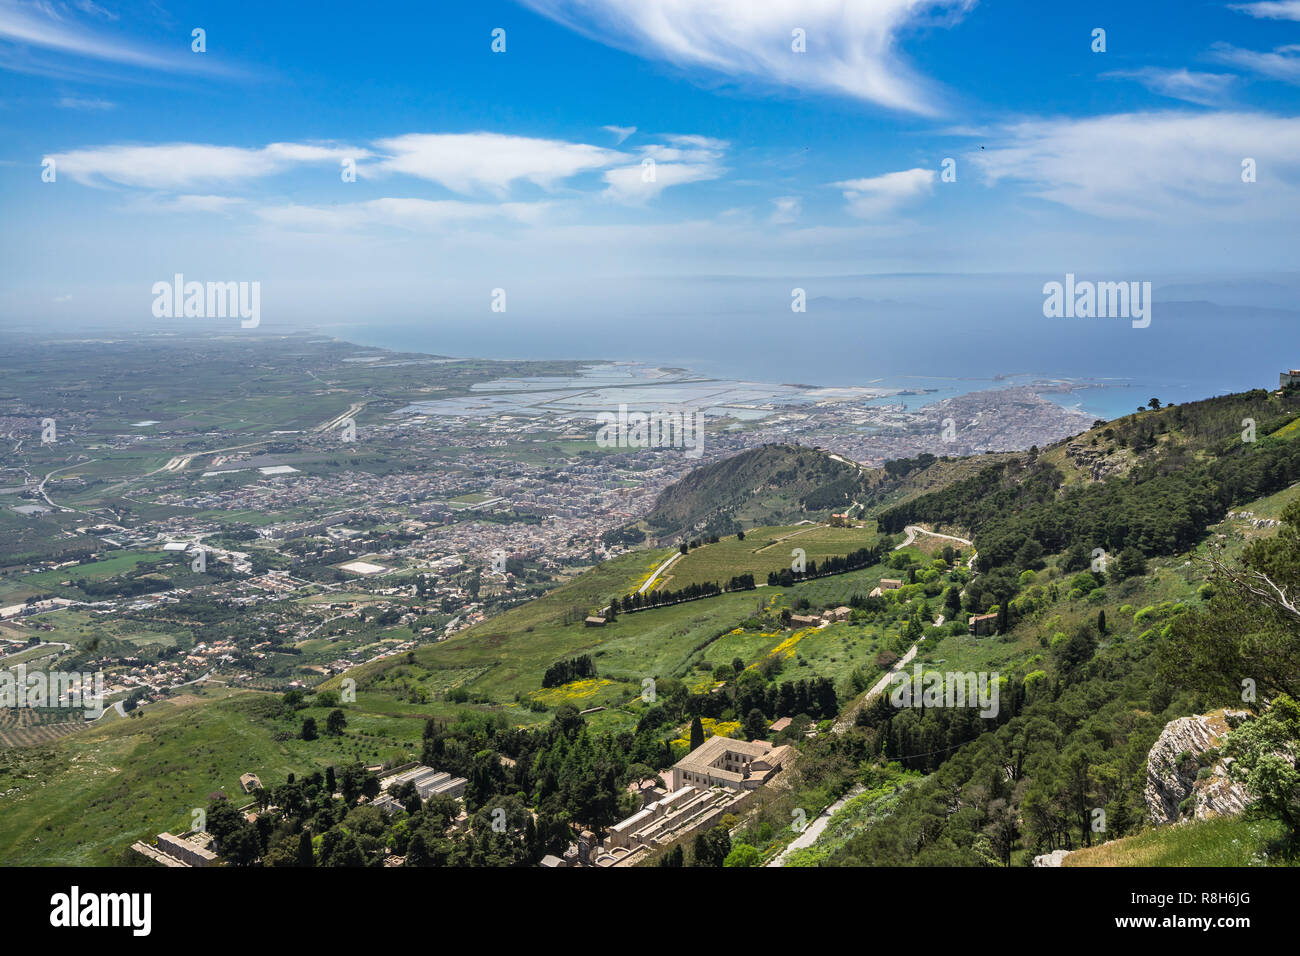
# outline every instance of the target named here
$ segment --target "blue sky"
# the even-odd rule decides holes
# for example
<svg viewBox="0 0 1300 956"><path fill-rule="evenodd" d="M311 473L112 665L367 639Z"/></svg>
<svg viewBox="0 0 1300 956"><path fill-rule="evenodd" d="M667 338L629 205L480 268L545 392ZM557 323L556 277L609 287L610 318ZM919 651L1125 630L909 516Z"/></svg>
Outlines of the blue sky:
<svg viewBox="0 0 1300 956"><path fill-rule="evenodd" d="M780 293L761 286L709 296L699 277L736 276L809 286L811 295L871 294L831 277L911 273L919 296L928 273L1096 274L1096 278L1175 280L1288 273L1293 269L1300 198L1300 3L947 1L535 0L457 4L202 4L0 0L0 207L4 220L0 322L131 321L148 312L150 284L180 271L193 280L260 280L265 311L286 321L357 324L446 318L482 310L496 286L539 314L597 322L620 310L725 312ZM206 53L191 52L193 28L205 30ZM1242 161L1255 160L1256 182L1242 182ZM492 52L493 30L505 30L505 53ZM1105 29L1105 52L1092 51L1094 28ZM355 162L356 182L341 179L343 161ZM41 181L45 159L54 160L55 182ZM942 180L944 159L954 160L955 182ZM793 51L793 31L803 30L806 53Z"/></svg>

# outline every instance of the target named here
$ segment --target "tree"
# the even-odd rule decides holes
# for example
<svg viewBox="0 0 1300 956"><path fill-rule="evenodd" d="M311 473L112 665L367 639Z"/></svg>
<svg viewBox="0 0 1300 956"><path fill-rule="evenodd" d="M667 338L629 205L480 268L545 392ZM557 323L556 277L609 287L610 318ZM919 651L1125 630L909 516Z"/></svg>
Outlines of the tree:
<svg viewBox="0 0 1300 956"><path fill-rule="evenodd" d="M1066 572L1074 572L1081 571L1090 567L1091 558L1089 549L1081 542L1076 541L1066 552L1061 563L1062 570Z"/></svg>
<svg viewBox="0 0 1300 956"><path fill-rule="evenodd" d="M737 540L741 541L745 540L745 534L743 530L737 531Z"/></svg>
<svg viewBox="0 0 1300 956"><path fill-rule="evenodd" d="M767 722L762 711L757 708L751 708L745 719L745 733L750 740L761 740L766 738L767 732Z"/></svg>
<svg viewBox="0 0 1300 956"><path fill-rule="evenodd" d="M1148 407L1153 410L1159 410L1161 407L1161 402L1158 398L1154 397L1148 401Z"/></svg>
<svg viewBox="0 0 1300 956"><path fill-rule="evenodd" d="M1003 600L998 607L996 621L996 629L998 634L1003 634L1007 632L1009 628L1008 611L1008 600Z"/></svg>
<svg viewBox="0 0 1300 956"><path fill-rule="evenodd" d="M1212 545L1206 558L1193 561L1209 571L1210 597L1202 608L1173 619L1170 637L1159 646L1159 674L1173 685L1209 692L1219 702L1239 701L1247 678L1262 700L1284 693L1295 699L1300 698L1300 660L1295 652L1300 643L1300 612L1295 595L1300 594L1300 499L1287 505L1281 514L1283 526L1275 537L1260 539L1245 547L1239 560L1229 563L1218 547Z"/></svg>
<svg viewBox="0 0 1300 956"><path fill-rule="evenodd" d="M343 731L347 726L347 721L343 711L337 708L330 712L327 718L326 729L327 733L333 736L341 735Z"/></svg>
<svg viewBox="0 0 1300 956"><path fill-rule="evenodd" d="M1091 627L1085 623L1081 623L1075 629L1071 636L1055 648L1055 655L1058 672L1064 681L1071 682L1095 654L1097 642Z"/></svg>
<svg viewBox="0 0 1300 956"><path fill-rule="evenodd" d="M697 714L692 721L690 731L690 748L692 752L704 743L705 738L701 720Z"/></svg>
<svg viewBox="0 0 1300 956"><path fill-rule="evenodd" d="M613 622L617 617L617 608L618 600L616 598L611 600L605 615L608 622Z"/></svg>
<svg viewBox="0 0 1300 956"><path fill-rule="evenodd" d="M318 738L318 734L317 725L314 717L308 716L303 721L300 735L302 740L309 741L314 740Z"/></svg>
<svg viewBox="0 0 1300 956"><path fill-rule="evenodd" d="M1146 571L1146 563L1142 552L1131 546L1125 548L1121 551L1116 564L1116 571L1121 579L1144 575Z"/></svg>
<svg viewBox="0 0 1300 956"><path fill-rule="evenodd" d="M430 865L430 858L425 838L422 832L417 831L411 838L407 848L404 865L410 867L424 867Z"/></svg>
<svg viewBox="0 0 1300 956"><path fill-rule="evenodd" d="M1107 633L1107 626L1104 608L1098 611L1097 628L1098 632L1103 635Z"/></svg>
<svg viewBox="0 0 1300 956"><path fill-rule="evenodd" d="M1043 548L1040 542L1033 538L1027 538L1018 550L1014 559L1015 565L1022 570L1039 570L1045 565L1042 560Z"/></svg>
<svg viewBox="0 0 1300 956"><path fill-rule="evenodd" d="M680 868L684 866L684 852L680 843L674 846L660 858L657 865L661 867L676 868Z"/></svg>
<svg viewBox="0 0 1300 956"><path fill-rule="evenodd" d="M723 867L755 867L759 865L761 854L759 850L751 845L743 843L738 843L725 858L723 863Z"/></svg>
<svg viewBox="0 0 1300 956"><path fill-rule="evenodd" d="M311 867L315 865L313 852L311 831L304 829L300 834L299 838L298 855L298 865L301 867Z"/></svg>
<svg viewBox="0 0 1300 956"><path fill-rule="evenodd" d="M698 833L693 844L693 866L722 867L731 850L731 843L729 834L726 828L722 826L717 826L705 833Z"/></svg>
<svg viewBox="0 0 1300 956"><path fill-rule="evenodd" d="M1236 758L1227 768L1231 777L1243 783L1255 799L1247 808L1255 815L1280 820L1287 829L1288 850L1293 853L1300 847L1300 769L1296 766L1300 752L1300 704L1284 693L1277 697L1267 711L1257 719L1246 721L1229 732L1224 751L1226 756Z"/></svg>

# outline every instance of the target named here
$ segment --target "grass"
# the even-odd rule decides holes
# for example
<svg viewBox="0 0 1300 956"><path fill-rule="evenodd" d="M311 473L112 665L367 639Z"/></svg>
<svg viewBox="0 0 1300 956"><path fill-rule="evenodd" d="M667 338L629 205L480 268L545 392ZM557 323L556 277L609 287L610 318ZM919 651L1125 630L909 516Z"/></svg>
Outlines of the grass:
<svg viewBox="0 0 1300 956"><path fill-rule="evenodd" d="M1248 821L1238 816L1193 821L1151 830L1072 853L1065 858L1063 865L1069 867L1153 866L1160 867L1236 867L1266 865L1270 862L1271 852L1282 834L1281 825L1264 821Z"/></svg>
<svg viewBox="0 0 1300 956"><path fill-rule="evenodd" d="M797 526L756 528L747 533L743 541L733 536L696 548L680 559L656 582L656 589L677 590L690 585L714 582L724 585L733 576L751 572L758 583L765 583L769 572L792 569L792 548L804 549L807 561L821 562L830 556L843 556L860 548L872 546L878 536L873 525L863 528L837 528L805 525Z"/></svg>
<svg viewBox="0 0 1300 956"><path fill-rule="evenodd" d="M282 784L290 772L301 774L359 760L368 763L417 755L423 717L379 712L363 696L345 709L349 725L344 735L307 742L296 738L304 716L314 716L323 731L327 709L313 707L284 718L279 715L278 695L218 690L193 692L179 699L148 707L143 716L99 725L46 746L0 751L0 859L7 865L110 865L134 840L151 838L165 828L175 832L189 828L192 809L207 806L209 794L220 789L240 805L249 800L239 787L238 776L252 770L269 786Z"/></svg>

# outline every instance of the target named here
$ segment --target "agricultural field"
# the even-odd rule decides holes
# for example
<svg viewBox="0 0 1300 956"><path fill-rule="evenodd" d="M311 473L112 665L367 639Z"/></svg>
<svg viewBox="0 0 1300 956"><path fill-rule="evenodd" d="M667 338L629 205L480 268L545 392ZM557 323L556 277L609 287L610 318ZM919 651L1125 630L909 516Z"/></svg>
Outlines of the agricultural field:
<svg viewBox="0 0 1300 956"><path fill-rule="evenodd" d="M679 590L692 584L718 583L724 585L730 578L747 573L753 574L757 584L765 583L770 572L792 569L792 548L803 549L807 561L821 563L825 558L845 555L875 543L878 537L873 522L862 528L838 528L816 525L753 528L742 541L733 535L694 549L678 560L656 581L655 588L659 590Z"/></svg>
<svg viewBox="0 0 1300 956"><path fill-rule="evenodd" d="M0 749L27 747L48 743L87 727L82 710L0 707Z"/></svg>

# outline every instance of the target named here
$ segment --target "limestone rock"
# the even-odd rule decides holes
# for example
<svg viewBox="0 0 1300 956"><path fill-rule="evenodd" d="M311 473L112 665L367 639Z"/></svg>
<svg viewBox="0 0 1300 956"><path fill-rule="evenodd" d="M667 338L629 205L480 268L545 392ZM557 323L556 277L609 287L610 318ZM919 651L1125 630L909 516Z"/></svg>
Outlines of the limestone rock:
<svg viewBox="0 0 1300 956"><path fill-rule="evenodd" d="M1220 747L1229 729L1248 716L1245 712L1214 711L1208 714L1179 718L1168 723L1148 755L1147 776L1144 792L1150 820L1158 825L1176 822L1185 815L1199 819L1239 813L1251 799L1242 785L1229 779L1223 757L1204 758L1203 754ZM1188 812L1184 813L1180 807L1192 797Z"/></svg>
<svg viewBox="0 0 1300 956"><path fill-rule="evenodd" d="M1072 851L1063 849L1059 849L1047 854L1035 856L1032 861L1032 866L1037 867L1058 867L1062 866L1063 861Z"/></svg>

